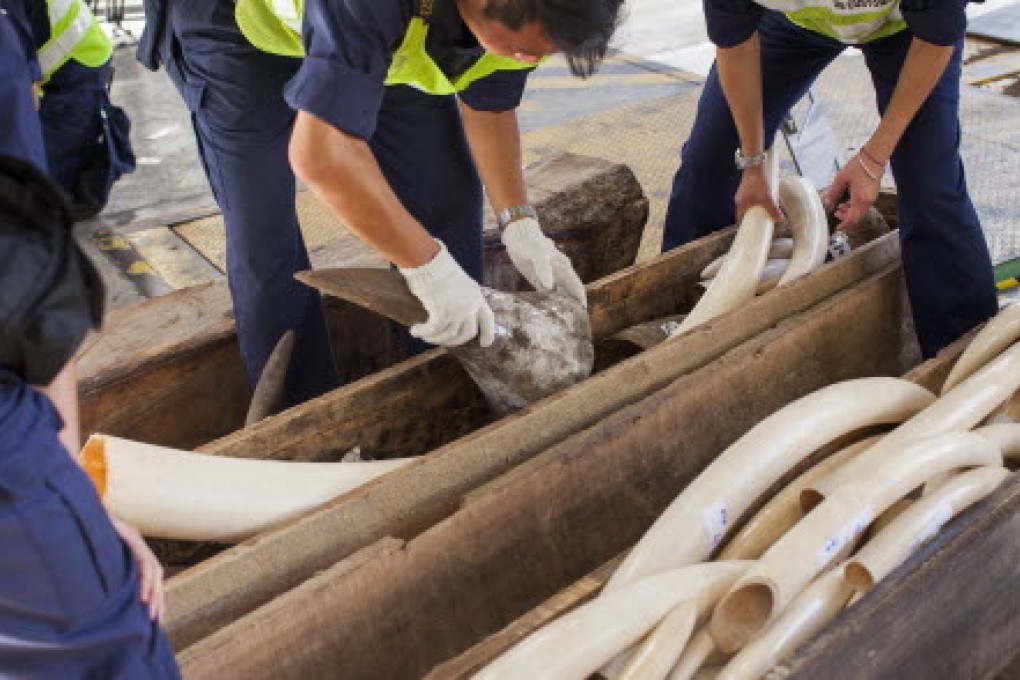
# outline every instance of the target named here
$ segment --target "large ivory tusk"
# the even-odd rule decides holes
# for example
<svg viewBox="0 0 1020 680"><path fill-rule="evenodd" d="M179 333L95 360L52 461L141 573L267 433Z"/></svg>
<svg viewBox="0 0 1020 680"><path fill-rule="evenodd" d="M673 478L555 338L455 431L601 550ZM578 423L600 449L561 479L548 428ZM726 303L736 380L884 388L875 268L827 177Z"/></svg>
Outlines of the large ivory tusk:
<svg viewBox="0 0 1020 680"><path fill-rule="evenodd" d="M295 517L379 476L405 465L413 459L351 463L315 463L274 461L221 457L166 448L104 435L92 435L81 452L80 462L93 481L107 508L122 519L136 526L144 536L161 538L234 542L242 540L279 522Z"/></svg>
<svg viewBox="0 0 1020 680"><path fill-rule="evenodd" d="M745 213L726 260L719 273L697 304L670 337L675 337L684 333L742 305L753 298L766 260L773 233L774 222L762 206L754 206Z"/></svg>
<svg viewBox="0 0 1020 680"><path fill-rule="evenodd" d="M823 629L844 608L854 591L843 577L842 570L838 567L821 575L791 603L788 609L757 639L744 648L726 664L717 677L718 680L756 680L761 677L779 661L791 653Z"/></svg>
<svg viewBox="0 0 1020 680"><path fill-rule="evenodd" d="M694 603L701 617L751 563L730 561L692 565L659 574L612 593L602 595L535 632L475 675L476 680L533 680L538 677L547 680L584 680L618 652L637 641L679 603L687 601Z"/></svg>
<svg viewBox="0 0 1020 680"><path fill-rule="evenodd" d="M992 441L970 432L954 432L929 438L912 440L846 479L843 484L770 548L722 600L713 615L710 629L717 645L724 651L735 651L749 642L821 571L834 561L842 550L862 533L878 514L922 484L930 477L946 470L972 466L1001 466L1001 453ZM842 470L862 460L858 458Z"/></svg>
<svg viewBox="0 0 1020 680"><path fill-rule="evenodd" d="M708 663L722 659L721 653L716 646L707 627L703 627L691 640L684 650L671 671L668 680L690 680L695 677L698 671Z"/></svg>
<svg viewBox="0 0 1020 680"><path fill-rule="evenodd" d="M1014 303L999 311L976 336L953 366L942 388L942 394L948 392L1020 338L1020 303Z"/></svg>
<svg viewBox="0 0 1020 680"><path fill-rule="evenodd" d="M794 247L789 266L777 285L784 285L814 270L824 263L827 252L829 237L828 222L818 193L810 182L802 177L786 177L779 182L778 189L779 203L787 215L794 241Z"/></svg>
<svg viewBox="0 0 1020 680"><path fill-rule="evenodd" d="M801 503L805 510L815 506L825 497L844 484L849 477L860 474L911 440L947 432L969 430L984 420L986 416L1011 396L1020 386L1020 342L1010 348L931 405L884 437L872 447L844 466L808 485L801 494Z"/></svg>
<svg viewBox="0 0 1020 680"><path fill-rule="evenodd" d="M775 496L732 538L721 552L718 558L723 560L740 559L757 559L777 540L787 531L803 518L804 514L799 501L800 493L810 482L832 471L875 443L882 435L876 435L862 440L844 448L813 466Z"/></svg>
<svg viewBox="0 0 1020 680"><path fill-rule="evenodd" d="M999 424L987 425L974 430L975 433L991 440L999 447L1005 460L1020 460L1020 424L1009 424Z"/></svg>
<svg viewBox="0 0 1020 680"><path fill-rule="evenodd" d="M770 260L789 260L793 253L794 247L794 242L792 238L786 237L781 237L773 240L769 248L767 258ZM714 278L718 273L726 259L727 254L723 254L715 259L701 271L700 278L702 281Z"/></svg>
<svg viewBox="0 0 1020 680"><path fill-rule="evenodd" d="M659 680L667 676L678 659L691 636L698 619L698 610L694 603L685 601L670 611L645 640L638 645L637 650L631 657L620 674L616 676L620 680Z"/></svg>
<svg viewBox="0 0 1020 680"><path fill-rule="evenodd" d="M671 504L632 550L607 583L606 592L655 573L705 559L722 540L733 523L769 488L810 453L843 435L868 426L900 422L921 410L935 399L930 392L911 382L895 378L878 377L852 380L825 387L786 406L759 423L718 456Z"/></svg>
<svg viewBox="0 0 1020 680"><path fill-rule="evenodd" d="M903 562L921 545L935 536L952 517L991 493L1010 473L1002 467L982 467L961 473L949 479L930 494L917 501L861 548L845 567L845 578L859 591L868 591Z"/></svg>

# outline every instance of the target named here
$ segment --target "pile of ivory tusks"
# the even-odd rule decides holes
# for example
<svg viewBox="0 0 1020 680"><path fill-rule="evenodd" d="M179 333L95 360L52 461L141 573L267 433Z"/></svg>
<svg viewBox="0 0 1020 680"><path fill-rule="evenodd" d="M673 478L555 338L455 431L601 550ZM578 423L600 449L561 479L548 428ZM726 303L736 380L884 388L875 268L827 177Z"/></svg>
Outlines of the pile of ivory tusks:
<svg viewBox="0 0 1020 680"><path fill-rule="evenodd" d="M700 275L707 289L690 314L671 332L670 337L675 337L743 305L756 295L791 282L821 266L825 260L829 237L827 220L819 195L809 181L801 177L786 177L779 181L776 193L777 200L787 217L792 238L773 238L775 224L762 207L753 207L744 214L728 253L709 264ZM775 177L775 157L770 152L770 176Z"/></svg>
<svg viewBox="0 0 1020 680"><path fill-rule="evenodd" d="M1003 460L1020 461L1020 424L1009 422L1002 409L1020 385L1020 304L1003 309L978 335L956 363L939 396L907 380L887 377L854 379L826 387L793 402L762 421L720 454L670 505L623 561L597 597L532 634L476 675L480 679L583 679L598 671L611 679L758 678L821 630L849 604L885 577L956 515L992 492L1008 475ZM812 459L822 458L770 500L767 490ZM744 514L764 501L763 507L734 534ZM887 433L860 438L884 425Z"/></svg>
<svg viewBox="0 0 1020 680"><path fill-rule="evenodd" d="M97 433L89 437L79 457L79 463L92 480L105 505L113 514L135 526L144 536L171 539L238 542L282 522L290 520L382 475L408 464L413 458L377 461L325 463L236 458L172 449Z"/></svg>

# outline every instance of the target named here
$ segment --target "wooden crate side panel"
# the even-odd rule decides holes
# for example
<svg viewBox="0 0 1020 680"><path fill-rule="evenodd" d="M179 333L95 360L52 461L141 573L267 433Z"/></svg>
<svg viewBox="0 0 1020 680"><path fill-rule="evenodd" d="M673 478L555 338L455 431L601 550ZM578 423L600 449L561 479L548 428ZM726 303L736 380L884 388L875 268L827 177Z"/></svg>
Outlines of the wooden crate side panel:
<svg viewBox="0 0 1020 680"><path fill-rule="evenodd" d="M558 445L557 462L486 499L479 499L409 542L404 550L374 561L340 583L348 597L334 601L338 618L328 647L319 646L308 672L327 667L345 678L415 678L493 632L632 544L676 494L721 450L759 420L791 400L837 380L868 375L898 375L905 370L899 348L914 341L905 337L902 282L898 270L890 270L749 342L715 362Z"/></svg>

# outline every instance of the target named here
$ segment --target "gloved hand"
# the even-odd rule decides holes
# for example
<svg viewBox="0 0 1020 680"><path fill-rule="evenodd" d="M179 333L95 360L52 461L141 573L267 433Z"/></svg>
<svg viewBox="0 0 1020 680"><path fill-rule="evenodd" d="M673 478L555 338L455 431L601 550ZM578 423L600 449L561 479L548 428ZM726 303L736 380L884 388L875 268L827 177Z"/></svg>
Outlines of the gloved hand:
<svg viewBox="0 0 1020 680"><path fill-rule="evenodd" d="M477 336L482 347L489 347L494 341L494 314L482 294L481 288L454 260L443 243L437 240L441 250L430 262L415 268L399 268L411 291L422 303L428 313L427 321L410 327L411 335L429 343L445 346L456 346L466 343Z"/></svg>
<svg viewBox="0 0 1020 680"><path fill-rule="evenodd" d="M544 235L538 222L532 218L524 218L511 222L502 233L502 240L513 264L535 289L541 291L554 291L574 298L587 308L587 303L584 285L575 271L568 257L557 249L553 241Z"/></svg>

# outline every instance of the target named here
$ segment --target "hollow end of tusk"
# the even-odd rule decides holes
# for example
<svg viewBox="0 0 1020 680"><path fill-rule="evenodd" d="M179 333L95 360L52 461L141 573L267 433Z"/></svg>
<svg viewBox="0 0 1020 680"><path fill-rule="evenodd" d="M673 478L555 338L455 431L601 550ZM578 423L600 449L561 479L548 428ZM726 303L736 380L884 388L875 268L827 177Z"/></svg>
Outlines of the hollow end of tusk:
<svg viewBox="0 0 1020 680"><path fill-rule="evenodd" d="M101 437L91 436L86 442L79 456L79 463L95 487L100 498L104 497L106 493L108 471L106 457L105 443Z"/></svg>
<svg viewBox="0 0 1020 680"><path fill-rule="evenodd" d="M801 491L799 498L801 509L805 514L809 512L819 505L824 501L824 495L815 489L807 488Z"/></svg>
<svg viewBox="0 0 1020 680"><path fill-rule="evenodd" d="M866 566L856 562L849 562L844 569L844 577L858 592L865 593L874 587L874 578Z"/></svg>
<svg viewBox="0 0 1020 680"><path fill-rule="evenodd" d="M724 597L715 610L710 626L711 634L717 647L725 653L735 653L755 638L766 625L771 617L776 599L773 585L763 579L740 585Z"/></svg>

